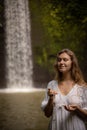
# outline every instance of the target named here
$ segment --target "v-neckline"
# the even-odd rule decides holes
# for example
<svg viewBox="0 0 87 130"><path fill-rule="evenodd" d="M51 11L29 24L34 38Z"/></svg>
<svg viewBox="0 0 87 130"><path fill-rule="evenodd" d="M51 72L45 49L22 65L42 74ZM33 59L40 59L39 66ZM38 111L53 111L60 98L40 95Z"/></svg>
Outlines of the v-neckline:
<svg viewBox="0 0 87 130"><path fill-rule="evenodd" d="M73 90L76 86L76 82L67 94L63 94L60 89L58 86L58 88L60 95L64 96L68 96Z"/></svg>

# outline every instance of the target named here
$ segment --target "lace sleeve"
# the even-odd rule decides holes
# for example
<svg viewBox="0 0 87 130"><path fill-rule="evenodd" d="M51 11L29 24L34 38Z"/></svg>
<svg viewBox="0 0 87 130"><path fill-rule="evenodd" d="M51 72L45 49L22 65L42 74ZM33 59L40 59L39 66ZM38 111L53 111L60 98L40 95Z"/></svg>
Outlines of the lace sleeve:
<svg viewBox="0 0 87 130"><path fill-rule="evenodd" d="M87 87L83 87L83 95L82 98L83 96L82 100L83 102L82 105L83 103L82 108L87 110Z"/></svg>

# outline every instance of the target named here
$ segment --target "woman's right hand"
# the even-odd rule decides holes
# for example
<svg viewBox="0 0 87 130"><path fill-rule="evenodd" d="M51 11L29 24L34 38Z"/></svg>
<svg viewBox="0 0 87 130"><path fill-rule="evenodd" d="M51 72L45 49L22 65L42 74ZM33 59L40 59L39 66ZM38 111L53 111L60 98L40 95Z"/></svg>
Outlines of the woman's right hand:
<svg viewBox="0 0 87 130"><path fill-rule="evenodd" d="M55 96L58 92L51 89L48 89L48 96L50 97Z"/></svg>

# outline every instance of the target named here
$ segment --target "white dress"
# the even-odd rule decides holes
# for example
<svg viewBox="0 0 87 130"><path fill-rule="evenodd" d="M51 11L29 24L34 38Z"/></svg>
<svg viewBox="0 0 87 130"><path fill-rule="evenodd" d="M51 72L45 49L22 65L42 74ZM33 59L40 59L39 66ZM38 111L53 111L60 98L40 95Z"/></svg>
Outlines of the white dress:
<svg viewBox="0 0 87 130"><path fill-rule="evenodd" d="M80 86L77 84L76 83L68 94L64 96L60 91L58 87L58 82L55 80L53 80L49 82L46 90L46 94L44 99L41 104L41 107L44 112L44 109L48 102L49 98L47 94L48 88L50 88L57 91L59 93L55 96L54 101L54 105L55 103L53 110L53 114L52 114L49 126L49 130L87 130L87 122L82 119L78 116L72 112L67 111L64 107L64 105L73 104L81 105L79 106L83 109L86 109L87 111L87 88L85 87Z"/></svg>

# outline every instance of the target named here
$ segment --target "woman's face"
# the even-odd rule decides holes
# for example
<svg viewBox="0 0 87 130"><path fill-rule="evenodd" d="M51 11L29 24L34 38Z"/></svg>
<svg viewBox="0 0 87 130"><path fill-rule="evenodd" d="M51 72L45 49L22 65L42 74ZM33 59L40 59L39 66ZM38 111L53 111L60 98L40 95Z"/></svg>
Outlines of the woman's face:
<svg viewBox="0 0 87 130"><path fill-rule="evenodd" d="M71 70L72 64L71 58L68 54L64 52L65 53L61 53L58 57L58 70L63 73L69 72Z"/></svg>

